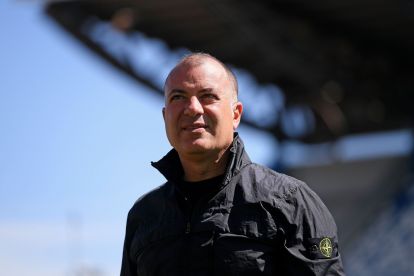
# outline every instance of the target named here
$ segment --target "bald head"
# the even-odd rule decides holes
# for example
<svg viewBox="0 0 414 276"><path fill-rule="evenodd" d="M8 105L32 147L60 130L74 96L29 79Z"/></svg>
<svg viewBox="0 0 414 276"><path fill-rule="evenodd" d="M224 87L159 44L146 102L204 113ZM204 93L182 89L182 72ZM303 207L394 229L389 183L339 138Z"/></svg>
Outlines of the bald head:
<svg viewBox="0 0 414 276"><path fill-rule="evenodd" d="M233 101L236 102L238 101L238 85L237 80L234 74L231 69L222 62L213 56L209 54L205 53L191 53L191 54L184 56L170 72L166 79L164 86L164 91L165 93L165 88L171 76L180 68L184 66L195 67L200 66L208 62L213 62L217 64L222 68L231 84L233 97Z"/></svg>

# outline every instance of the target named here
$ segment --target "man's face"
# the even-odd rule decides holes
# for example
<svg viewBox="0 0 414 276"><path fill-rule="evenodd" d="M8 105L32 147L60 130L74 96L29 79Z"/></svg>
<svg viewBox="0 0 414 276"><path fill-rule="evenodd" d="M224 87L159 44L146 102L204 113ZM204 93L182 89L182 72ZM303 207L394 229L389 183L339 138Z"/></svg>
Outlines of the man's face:
<svg viewBox="0 0 414 276"><path fill-rule="evenodd" d="M242 108L241 102L233 103L234 91L232 83L223 67L213 60L209 59L204 59L202 64L192 64L184 63L175 68L167 80L165 87L165 106L163 113L167 136L171 144L177 151L181 155L203 154L207 152L216 153L224 152L232 142L234 129L239 125Z"/></svg>

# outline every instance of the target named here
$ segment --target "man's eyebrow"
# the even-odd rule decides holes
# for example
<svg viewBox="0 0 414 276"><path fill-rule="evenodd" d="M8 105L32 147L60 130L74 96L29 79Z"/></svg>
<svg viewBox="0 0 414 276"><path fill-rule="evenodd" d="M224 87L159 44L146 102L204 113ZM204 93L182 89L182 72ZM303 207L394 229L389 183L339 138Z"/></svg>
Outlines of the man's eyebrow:
<svg viewBox="0 0 414 276"><path fill-rule="evenodd" d="M168 93L168 95L173 93L178 94L185 94L186 92L184 90L180 89L173 89L169 91L167 91Z"/></svg>
<svg viewBox="0 0 414 276"><path fill-rule="evenodd" d="M167 91L169 96L169 94L184 94L188 93L184 90L180 89L173 89L169 91ZM196 93L202 93L211 92L214 90L211 88L204 88L200 90Z"/></svg>

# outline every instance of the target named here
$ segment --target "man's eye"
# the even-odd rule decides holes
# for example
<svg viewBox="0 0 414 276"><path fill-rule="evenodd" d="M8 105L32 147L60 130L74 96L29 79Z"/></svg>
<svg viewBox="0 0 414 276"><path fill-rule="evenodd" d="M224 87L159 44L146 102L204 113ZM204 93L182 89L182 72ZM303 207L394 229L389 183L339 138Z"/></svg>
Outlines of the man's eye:
<svg viewBox="0 0 414 276"><path fill-rule="evenodd" d="M185 98L181 95L173 95L170 97L170 101L179 100Z"/></svg>
<svg viewBox="0 0 414 276"><path fill-rule="evenodd" d="M208 99L218 99L216 95L212 94L205 94L201 97L203 98Z"/></svg>

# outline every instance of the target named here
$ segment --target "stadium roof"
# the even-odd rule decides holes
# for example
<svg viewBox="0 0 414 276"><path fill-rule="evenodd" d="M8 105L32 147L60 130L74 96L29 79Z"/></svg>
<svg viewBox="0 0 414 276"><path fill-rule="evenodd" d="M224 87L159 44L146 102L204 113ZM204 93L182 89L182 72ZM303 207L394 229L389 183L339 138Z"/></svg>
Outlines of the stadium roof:
<svg viewBox="0 0 414 276"><path fill-rule="evenodd" d="M245 124L270 132L279 139L295 139L311 143L331 141L346 135L411 127L413 115L409 94L414 89L414 2L407 0L341 0L337 1L275 0L246 1L226 0L217 1L207 0L103 0L99 1L49 1L45 9L52 18L83 43L113 65L135 79L161 93L160 84L134 66L134 60L145 59L138 53L133 57L122 49L114 50L113 39L102 39L105 25L123 34L130 43L139 43L134 33L141 33L148 37L162 39L172 52L183 48L210 53L227 63L250 72L260 84L276 84L284 92L284 103L282 107L275 100L273 109L262 110L264 116L277 118L266 123L248 114L244 119ZM298 117L305 125L301 130L294 132L288 130L295 125ZM248 93L268 93L268 98L273 98L272 90L262 89Z"/></svg>

